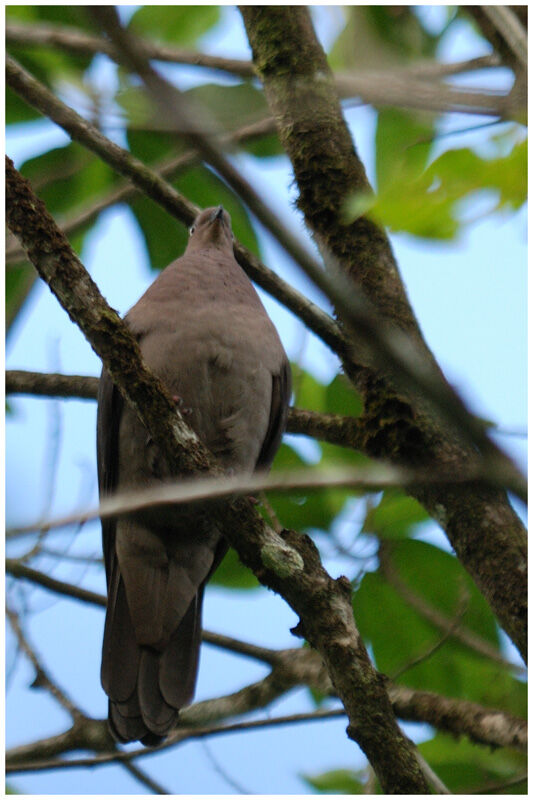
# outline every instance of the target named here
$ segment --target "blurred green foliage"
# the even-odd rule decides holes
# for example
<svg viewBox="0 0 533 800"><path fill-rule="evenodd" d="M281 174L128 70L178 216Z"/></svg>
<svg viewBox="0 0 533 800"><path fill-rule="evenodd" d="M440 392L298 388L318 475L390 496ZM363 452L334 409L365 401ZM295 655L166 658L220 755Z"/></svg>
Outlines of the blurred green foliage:
<svg viewBox="0 0 533 800"><path fill-rule="evenodd" d="M273 513L282 526L316 533L334 549L341 519L351 541L345 568L354 585L353 605L357 623L378 668L407 686L439 692L524 715L527 688L514 670L454 637L454 625L495 651L501 650L500 632L484 599L453 555L422 539L429 526L428 516L416 501L397 490L365 497L351 490L335 489L269 493L266 519ZM424 238L447 240L459 235L465 224L464 200L480 194L490 198L489 211L518 208L525 202L527 148L520 125L510 125L502 135L487 134L485 152L451 146L436 158L433 154L439 120L436 114L384 109L378 111L375 138L376 195L347 198L346 213L349 219L366 212L391 229ZM98 90L90 81L94 57L77 55L58 48L9 46L9 51L40 80L63 97L75 97L85 114L111 130L137 157L153 167L184 152L185 144L152 109L136 81L117 69L117 83L99 105ZM457 7L447 7L439 32L429 32L416 9L406 6L349 6L342 9L346 23L328 52L334 70L389 68L434 56L444 33L455 23ZM45 151L20 166L58 221L67 221L106 196L122 179L88 151L74 143ZM419 749L452 792L467 793L512 778L526 769L522 755L506 750L494 751L437 733ZM148 40L199 49L202 37L218 24L224 9L216 6L173 6L140 6L129 19L130 28ZM235 79L234 86L215 82L208 71L205 81L187 93L226 134L270 115L263 94L255 82ZM260 257L260 248L249 215L241 201L211 170L196 165L179 173L170 182L200 207L222 203L230 211L236 237ZM128 203L143 236L152 268L160 269L182 253L188 237L184 226L144 196ZM362 411L362 400L342 374L326 385L294 364L295 405L312 410L358 417ZM92 21L82 6L6 6L7 19L30 25L56 23L93 32ZM334 767L321 775L304 776L309 788L319 793L364 793L368 774ZM15 320L33 282L33 270L26 263L8 267L6 282L7 325ZM212 580L229 590L250 590L259 584L231 550ZM323 471L337 464L366 465L369 459L354 450L317 442L312 466ZM30 133L40 115L7 90L6 122ZM283 153L276 136L269 135L241 144L244 151L262 160ZM279 449L274 471L311 466L292 440ZM98 215L70 238L76 250L82 254L86 235L98 222ZM427 608L448 623L448 633L429 619ZM371 542L377 555L370 566L365 559ZM518 784L508 791L525 793L525 784ZM324 699L315 693L316 704Z"/></svg>

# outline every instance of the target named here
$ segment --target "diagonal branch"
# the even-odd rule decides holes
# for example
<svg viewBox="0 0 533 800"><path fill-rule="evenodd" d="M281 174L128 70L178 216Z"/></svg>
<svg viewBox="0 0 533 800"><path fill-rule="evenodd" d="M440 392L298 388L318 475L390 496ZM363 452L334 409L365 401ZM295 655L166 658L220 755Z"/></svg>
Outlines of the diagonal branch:
<svg viewBox="0 0 533 800"><path fill-rule="evenodd" d="M83 227L93 222L103 210L120 203L129 202L140 194L140 190L130 180L116 187L81 212L64 220L60 226L66 235L71 235ZM242 127L230 134L226 134L222 137L223 141L232 144L247 142L266 135L275 132L275 125L273 119L265 119ZM199 162L199 157L195 152L191 151L166 160L153 168L160 177L169 180L175 178L178 174L195 165ZM6 260L10 268L25 259L25 253L16 240L6 247Z"/></svg>
<svg viewBox="0 0 533 800"><path fill-rule="evenodd" d="M332 261L352 279L350 293L355 298L365 293L379 311L382 327L391 324L404 349L425 352L428 372L442 380L442 374L425 343L410 306L385 232L364 215L347 226L343 214L345 200L352 192L368 191L368 180L345 123L324 52L318 42L305 7L243 6L241 10L257 68L271 109L277 121L280 139L292 163L299 196L297 203L329 266ZM482 482L467 485L420 486L410 491L442 525L456 553L488 601L502 625L526 659L527 619L527 579L526 540L524 528L504 493ZM364 398L365 410L359 421L364 426L363 451L375 458L388 458L411 467L416 463L430 471L446 464L460 470L474 455L471 445L464 440L419 397L416 403L391 373L364 359L365 341L356 359L343 360L346 372Z"/></svg>
<svg viewBox="0 0 533 800"><path fill-rule="evenodd" d="M354 621L351 603L351 586L346 578L332 579L322 566L318 552L310 538L292 531L283 531L280 536L267 527L249 499L238 499L228 503L212 505L213 520L245 565L252 569L261 582L284 597L301 620L295 632L304 636L323 658L335 690L342 701L349 719L348 735L362 747L377 772L385 789L422 793L428 789L414 754L415 747L404 735L398 726L382 680L372 665ZM135 340L116 314L109 308L42 203L33 193L30 186L7 159L6 176L6 202L8 226L21 240L32 262L65 308L87 337L127 401L133 406L175 474L201 472L212 467L213 459L181 418L164 389L145 369Z"/></svg>
<svg viewBox="0 0 533 800"><path fill-rule="evenodd" d="M133 182L136 187L186 226L190 226L199 212L198 208L157 174L132 155L101 134L99 130L63 103L12 58L6 56L6 79L11 88L30 104L65 130L71 137L95 153L115 170ZM287 307L324 341L334 352L345 353L346 343L334 321L323 311L261 263L256 257L240 244L235 244L235 256L251 279Z"/></svg>
<svg viewBox="0 0 533 800"><path fill-rule="evenodd" d="M45 688L54 698L67 712L72 719L74 723L80 722L83 717L82 713L65 693L53 680L43 666L35 651L29 643L22 629L18 614L8 606L6 606L6 613L13 631L17 639L19 646L29 660L35 670L36 675L32 685L34 687Z"/></svg>
<svg viewBox="0 0 533 800"><path fill-rule="evenodd" d="M243 198L257 217L273 234L292 257L343 313L350 334L357 333L360 354L380 365L385 374L391 373L405 391L421 395L454 429L458 428L485 458L495 462L501 481L523 498L525 491L525 481L508 457L490 441L483 425L466 408L457 394L446 382L431 361L427 362L421 340L410 341L401 330L395 330L378 317L373 306L363 295L354 294L350 283L330 259L329 274L309 254L299 241L260 199L248 183L218 150L212 139L201 133L186 109L178 110L183 97L140 60L139 69L145 69L159 100L181 130L187 132L190 143L199 148L203 156ZM6 73L9 85L25 99L67 130L74 138L92 149L116 169L131 177L146 193L175 215L189 213L191 204L130 154L108 140L59 100L8 56L6 63ZM290 308L342 358L353 367L350 346L330 317L260 264L240 245L235 244L235 256L251 277ZM101 7L96 13L104 15L111 12Z"/></svg>

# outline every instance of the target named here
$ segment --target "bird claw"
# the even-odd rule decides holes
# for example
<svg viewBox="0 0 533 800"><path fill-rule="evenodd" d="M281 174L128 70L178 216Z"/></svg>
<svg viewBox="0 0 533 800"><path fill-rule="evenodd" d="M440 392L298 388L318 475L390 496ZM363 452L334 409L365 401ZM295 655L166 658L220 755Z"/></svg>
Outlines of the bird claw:
<svg viewBox="0 0 533 800"><path fill-rule="evenodd" d="M192 414L192 409L184 405L184 402L182 397L178 395L172 395L172 399L182 415L183 416L187 416Z"/></svg>

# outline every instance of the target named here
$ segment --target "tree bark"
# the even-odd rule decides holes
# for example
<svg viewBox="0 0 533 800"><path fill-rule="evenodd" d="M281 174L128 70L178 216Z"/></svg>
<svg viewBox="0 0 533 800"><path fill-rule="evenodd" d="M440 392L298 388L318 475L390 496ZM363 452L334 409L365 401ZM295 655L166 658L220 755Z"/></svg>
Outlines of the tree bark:
<svg viewBox="0 0 533 800"><path fill-rule="evenodd" d="M364 215L348 225L342 220L345 201L353 193L370 191L369 183L346 126L326 57L315 35L307 8L300 6L242 6L241 10L259 76L278 127L279 137L291 161L299 194L297 203L327 264L333 258L372 302L384 321L407 333L417 347L425 350L429 367L441 374L425 342L409 303L385 231ZM526 660L527 644L527 575L526 536L522 523L510 505L505 492L479 482L462 485L423 486L410 490L444 529L461 562L484 594L501 624ZM361 362L344 358L344 369L364 398L362 449L366 454L405 466L437 469L450 466L459 471L475 454L452 429L440 422L421 399L397 390L393 382Z"/></svg>

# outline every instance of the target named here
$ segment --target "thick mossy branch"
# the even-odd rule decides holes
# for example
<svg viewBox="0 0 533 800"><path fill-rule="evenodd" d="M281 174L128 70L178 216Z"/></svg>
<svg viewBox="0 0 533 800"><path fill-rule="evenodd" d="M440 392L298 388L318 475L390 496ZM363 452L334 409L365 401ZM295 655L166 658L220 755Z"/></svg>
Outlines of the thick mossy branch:
<svg viewBox="0 0 533 800"><path fill-rule="evenodd" d="M426 349L428 367L438 373L439 369L425 343L407 299L387 236L377 224L363 216L347 225L343 206L350 194L369 191L368 180L345 123L331 72L305 7L269 6L242 6L242 12L256 67L277 123L280 139L291 160L299 193L297 203L326 261L334 259L366 294L386 321L410 335L415 345ZM524 529L503 491L480 484L457 486L449 485L416 488L412 493L442 525L456 553L490 603L501 624L526 659L527 613L527 579L526 538ZM369 455L411 467L434 469L454 467L459 474L474 452L432 413L431 409L417 397L410 398L364 363L364 351L361 347L362 364L353 359L344 359L344 369L364 398L365 410L359 420L362 449Z"/></svg>
<svg viewBox="0 0 533 800"><path fill-rule="evenodd" d="M300 626L309 641L322 656L333 685L345 708L349 719L349 732L366 753L390 790L405 793L426 793L427 787L421 773L417 772L413 746L402 734L397 724L383 681L371 663L354 621L349 588L344 581L334 581L323 568L317 550L308 536L285 530L280 536L269 529L248 498L240 498L232 502L210 504L209 513L245 565L251 568L262 583L282 595L300 618ZM80 327L112 375L116 384L132 404L176 473L200 472L214 464L213 458L179 417L161 385L146 370L134 339L114 311L110 309L43 204L34 194L29 183L15 169L11 161L6 159L6 200L8 225L24 246L31 261L73 319ZM386 763L399 765L388 778Z"/></svg>

